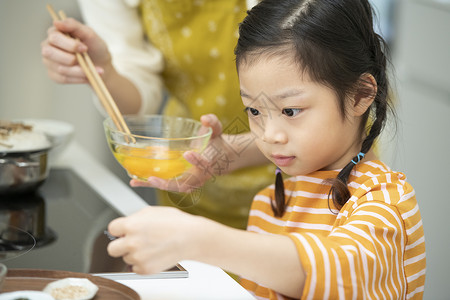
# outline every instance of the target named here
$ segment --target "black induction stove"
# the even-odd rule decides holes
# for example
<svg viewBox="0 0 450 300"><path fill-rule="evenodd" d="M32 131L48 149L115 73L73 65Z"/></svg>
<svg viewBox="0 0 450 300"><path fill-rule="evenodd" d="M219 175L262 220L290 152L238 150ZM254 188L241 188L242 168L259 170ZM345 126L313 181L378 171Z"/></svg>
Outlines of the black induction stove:
<svg viewBox="0 0 450 300"><path fill-rule="evenodd" d="M10 196L0 196L0 262L4 263L9 268L24 268L62 270L87 273L120 272L126 268L121 259L113 259L106 253L106 247L109 241L104 232L109 222L119 216L107 202L89 186L86 182L70 169L63 169L53 168L44 184L35 193Z"/></svg>

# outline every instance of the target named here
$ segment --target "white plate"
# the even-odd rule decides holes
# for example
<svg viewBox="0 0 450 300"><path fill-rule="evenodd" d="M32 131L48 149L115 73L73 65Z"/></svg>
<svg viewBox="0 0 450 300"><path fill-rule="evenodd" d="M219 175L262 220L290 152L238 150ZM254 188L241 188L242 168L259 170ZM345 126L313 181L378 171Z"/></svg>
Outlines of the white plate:
<svg viewBox="0 0 450 300"><path fill-rule="evenodd" d="M94 297L98 290L98 286L92 283L89 279L85 278L67 278L55 281L48 284L43 290L45 293L52 294L52 289L61 289L68 288L72 286L82 287L86 289L86 295L79 297L74 297L69 299L74 300L88 300Z"/></svg>
<svg viewBox="0 0 450 300"><path fill-rule="evenodd" d="M38 291L29 291L23 290L25 291L20 291L4 293L0 294L0 300L14 300L20 298L26 298L32 300L55 300L52 296L47 293Z"/></svg>

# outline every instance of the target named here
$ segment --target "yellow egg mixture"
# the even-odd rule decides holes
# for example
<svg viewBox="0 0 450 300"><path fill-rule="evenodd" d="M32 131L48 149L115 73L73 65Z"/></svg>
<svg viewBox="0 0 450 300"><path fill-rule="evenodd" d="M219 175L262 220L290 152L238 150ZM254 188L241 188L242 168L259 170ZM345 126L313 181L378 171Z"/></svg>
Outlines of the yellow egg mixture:
<svg viewBox="0 0 450 300"><path fill-rule="evenodd" d="M142 148L135 148L123 145L119 145L113 148L113 153L118 162L125 168L130 176L137 179L144 180L151 176L154 176L165 179L169 179L177 177L187 171L192 166L183 157L184 151L176 150L170 150L166 147L162 146L149 146Z"/></svg>

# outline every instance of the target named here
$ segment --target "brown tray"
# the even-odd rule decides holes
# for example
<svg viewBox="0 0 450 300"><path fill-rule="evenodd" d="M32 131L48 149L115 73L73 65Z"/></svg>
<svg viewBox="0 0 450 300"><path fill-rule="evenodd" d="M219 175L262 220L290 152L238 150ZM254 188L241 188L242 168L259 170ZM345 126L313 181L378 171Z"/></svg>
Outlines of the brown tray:
<svg viewBox="0 0 450 300"><path fill-rule="evenodd" d="M48 283L61 279L69 277L84 278L88 279L99 287L99 290L93 300L140 300L140 296L135 291L128 287L115 281L108 279L88 274L67 271L32 269L9 269L1 292L10 292L24 290L35 290L42 291Z"/></svg>

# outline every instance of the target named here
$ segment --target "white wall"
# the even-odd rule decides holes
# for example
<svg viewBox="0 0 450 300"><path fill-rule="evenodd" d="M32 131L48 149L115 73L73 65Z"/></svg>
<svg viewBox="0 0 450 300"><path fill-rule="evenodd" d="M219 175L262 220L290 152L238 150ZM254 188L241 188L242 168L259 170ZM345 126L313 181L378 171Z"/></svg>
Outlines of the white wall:
<svg viewBox="0 0 450 300"><path fill-rule="evenodd" d="M388 157L393 168L404 171L415 189L422 215L425 233L427 260L427 274L424 299L450 299L448 289L450 282L448 274L450 267L450 222L450 198L447 193L450 182L450 34L450 0L403 0L399 2L395 46L395 61L397 73L399 100L399 130L395 147L390 148Z"/></svg>

